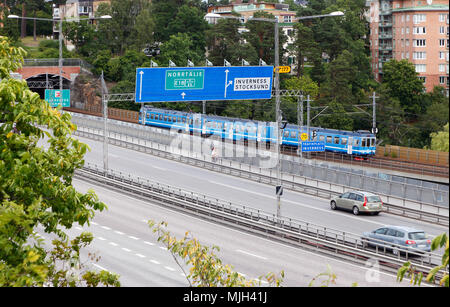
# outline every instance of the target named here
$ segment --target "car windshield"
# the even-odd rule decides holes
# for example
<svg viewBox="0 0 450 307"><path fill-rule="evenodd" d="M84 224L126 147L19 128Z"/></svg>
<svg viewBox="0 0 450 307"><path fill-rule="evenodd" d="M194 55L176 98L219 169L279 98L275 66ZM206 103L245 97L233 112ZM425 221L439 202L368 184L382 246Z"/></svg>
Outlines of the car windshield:
<svg viewBox="0 0 450 307"><path fill-rule="evenodd" d="M408 238L414 240L425 240L427 238L424 232L413 232L408 234Z"/></svg>
<svg viewBox="0 0 450 307"><path fill-rule="evenodd" d="M368 196L367 199L368 202L381 202L381 198L378 196Z"/></svg>

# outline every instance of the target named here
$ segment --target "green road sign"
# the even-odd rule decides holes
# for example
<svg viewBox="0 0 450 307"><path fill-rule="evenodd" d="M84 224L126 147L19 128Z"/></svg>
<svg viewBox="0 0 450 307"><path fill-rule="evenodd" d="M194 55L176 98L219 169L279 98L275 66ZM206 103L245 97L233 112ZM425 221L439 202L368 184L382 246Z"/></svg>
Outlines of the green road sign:
<svg viewBox="0 0 450 307"><path fill-rule="evenodd" d="M50 89L46 89L45 92L45 100L49 103L51 107L56 107L62 104L62 107L70 107L70 90L59 90Z"/></svg>
<svg viewBox="0 0 450 307"><path fill-rule="evenodd" d="M198 89L200 90L204 88L204 77L205 73L204 69L191 69L187 70L166 70L165 87L166 90L194 90Z"/></svg>

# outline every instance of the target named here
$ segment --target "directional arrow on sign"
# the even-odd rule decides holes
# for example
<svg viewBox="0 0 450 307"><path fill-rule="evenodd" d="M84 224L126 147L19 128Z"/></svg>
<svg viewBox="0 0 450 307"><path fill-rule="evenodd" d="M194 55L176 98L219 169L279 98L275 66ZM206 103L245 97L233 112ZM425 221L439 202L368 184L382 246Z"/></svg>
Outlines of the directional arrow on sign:
<svg viewBox="0 0 450 307"><path fill-rule="evenodd" d="M184 93L181 93L181 95L183 99L184 100L186 93L182 92Z"/></svg>
<svg viewBox="0 0 450 307"><path fill-rule="evenodd" d="M225 71L226 76L225 81L225 87L224 98L226 98L227 93L227 89L232 83L231 79L229 82L228 79L228 75L229 71L228 69L226 70Z"/></svg>
<svg viewBox="0 0 450 307"><path fill-rule="evenodd" d="M140 89L139 98L141 101L142 97L142 81L144 72L142 71L139 72L140 76Z"/></svg>

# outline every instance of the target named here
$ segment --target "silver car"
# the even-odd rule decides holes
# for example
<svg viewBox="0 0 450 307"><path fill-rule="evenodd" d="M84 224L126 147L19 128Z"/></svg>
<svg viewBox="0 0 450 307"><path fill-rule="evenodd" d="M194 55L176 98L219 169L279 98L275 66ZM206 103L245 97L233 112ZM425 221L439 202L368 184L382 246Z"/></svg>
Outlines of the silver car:
<svg viewBox="0 0 450 307"><path fill-rule="evenodd" d="M361 213L370 213L375 215L379 214L382 210L383 204L381 198L377 195L372 193L360 191L349 191L344 193L337 197L331 199L330 205L333 210L339 209L352 210L353 214L357 215Z"/></svg>
<svg viewBox="0 0 450 307"><path fill-rule="evenodd" d="M400 252L405 251L421 253L431 251L431 241L427 236L424 231L410 227L402 226L385 226L369 232L364 232L361 238L364 246L372 245L374 246L385 247L390 250L396 255Z"/></svg>

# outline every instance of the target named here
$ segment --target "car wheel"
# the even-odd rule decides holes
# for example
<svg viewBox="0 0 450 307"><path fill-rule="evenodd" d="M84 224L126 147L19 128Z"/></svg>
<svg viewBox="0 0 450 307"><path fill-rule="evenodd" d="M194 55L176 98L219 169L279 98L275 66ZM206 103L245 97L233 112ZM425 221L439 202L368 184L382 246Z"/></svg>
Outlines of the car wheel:
<svg viewBox="0 0 450 307"><path fill-rule="evenodd" d="M335 201L331 201L330 205L332 210L336 210L337 209L336 202Z"/></svg>
<svg viewBox="0 0 450 307"><path fill-rule="evenodd" d="M354 206L353 209L353 213L354 215L358 215L359 213L359 208L356 206Z"/></svg>

